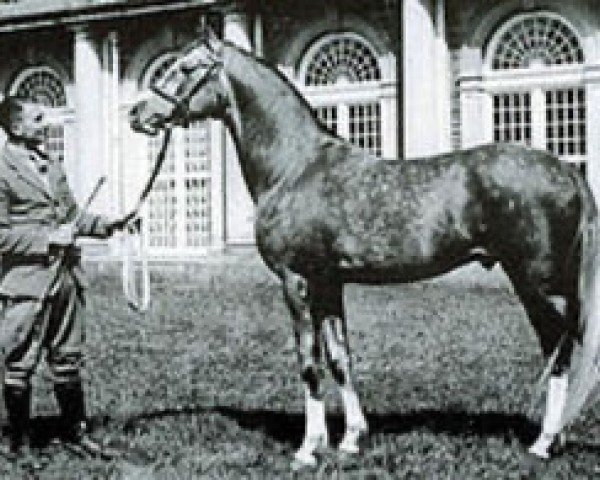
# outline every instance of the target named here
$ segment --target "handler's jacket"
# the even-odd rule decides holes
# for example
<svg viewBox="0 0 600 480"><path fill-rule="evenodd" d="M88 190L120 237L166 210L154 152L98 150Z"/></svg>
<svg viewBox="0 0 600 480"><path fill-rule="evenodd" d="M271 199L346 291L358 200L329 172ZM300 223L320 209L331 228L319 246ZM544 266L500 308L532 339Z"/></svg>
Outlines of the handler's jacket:
<svg viewBox="0 0 600 480"><path fill-rule="evenodd" d="M66 175L60 162L21 145L8 141L0 154L0 253L1 257L0 280L0 296L13 297L23 297L41 299L48 293L50 281L54 283L51 266L53 260L49 242L49 233L61 224L74 220L78 213L79 208L68 185ZM100 216L86 213L79 223L78 234L82 236L106 237L109 233L107 229L107 220ZM72 247L66 261L65 274L72 274L78 286L84 286L78 250ZM47 186L35 168L32 157L36 159L40 159L48 161Z"/></svg>

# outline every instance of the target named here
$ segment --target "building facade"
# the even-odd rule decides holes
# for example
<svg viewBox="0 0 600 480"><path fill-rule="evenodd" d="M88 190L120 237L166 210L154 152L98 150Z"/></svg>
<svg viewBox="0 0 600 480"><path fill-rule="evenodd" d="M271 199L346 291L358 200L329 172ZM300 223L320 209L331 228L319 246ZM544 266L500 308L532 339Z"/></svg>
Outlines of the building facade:
<svg viewBox="0 0 600 480"><path fill-rule="evenodd" d="M135 203L161 142L130 131L127 112L137 97L173 60L178 49L194 38L204 21L217 25L224 38L259 55L281 70L306 96L322 120L340 135L382 157L418 157L491 142L515 142L554 152L564 160L582 164L595 191L600 189L598 124L600 99L600 8L594 0L493 0L489 1L427 0L338 0L327 2L288 0L219 1L213 0L20 0L0 2L0 90L52 106L52 128L48 130L47 148L63 160L78 198L84 198L101 174L110 179L95 208L110 214L125 212ZM253 243L253 208L240 172L232 142L221 123L211 120L176 129L166 162L145 208L145 239L149 254L162 258L193 258L229 246ZM118 252L118 242L88 247L100 256Z"/></svg>
<svg viewBox="0 0 600 480"><path fill-rule="evenodd" d="M310 100L321 118L341 135L381 156L397 156L397 80L396 76L397 26L397 4L388 1L366 2L337 1L325 6L317 1L235 1L193 0L181 1L53 0L47 1L27 0L0 2L0 55L5 60L0 67L0 90L5 94L15 94L52 107L52 128L48 130L47 149L63 161L78 199L84 198L101 174L109 179L94 208L115 215L132 208L148 175L160 141L130 131L126 114L137 97L174 60L177 50L196 37L200 25L207 21L216 25L225 39L257 54L279 68ZM211 120L175 129L166 162L144 209L146 243L149 254L163 258L190 258L229 246L253 243L253 207L241 175L232 143L222 124ZM88 251L107 256L119 248L118 243L89 246Z"/></svg>

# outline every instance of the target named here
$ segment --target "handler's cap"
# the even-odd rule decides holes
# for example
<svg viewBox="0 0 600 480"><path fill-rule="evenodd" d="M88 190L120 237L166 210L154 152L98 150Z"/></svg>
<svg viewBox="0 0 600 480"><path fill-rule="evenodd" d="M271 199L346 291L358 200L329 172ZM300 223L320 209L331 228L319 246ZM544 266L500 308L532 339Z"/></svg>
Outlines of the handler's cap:
<svg viewBox="0 0 600 480"><path fill-rule="evenodd" d="M24 100L15 96L8 95L6 96L3 95L0 101L0 126L8 133L11 128L11 123L15 112L19 112L22 108Z"/></svg>
<svg viewBox="0 0 600 480"><path fill-rule="evenodd" d="M29 105L33 107L38 111L43 114L43 118L45 123L49 121L52 115L54 109L48 107L42 104L30 101L30 100L12 95L0 96L0 126L7 134L12 131L15 118L15 114L20 113L23 109L25 105Z"/></svg>

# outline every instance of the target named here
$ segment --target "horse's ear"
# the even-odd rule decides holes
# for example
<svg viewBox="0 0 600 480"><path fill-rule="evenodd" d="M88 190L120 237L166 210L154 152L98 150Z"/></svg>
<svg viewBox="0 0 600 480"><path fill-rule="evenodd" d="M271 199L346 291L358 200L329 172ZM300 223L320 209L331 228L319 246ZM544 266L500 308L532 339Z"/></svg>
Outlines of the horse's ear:
<svg viewBox="0 0 600 480"><path fill-rule="evenodd" d="M204 23L198 28L199 39L200 43L207 45L212 51L218 52L222 44L216 34L212 27L208 23Z"/></svg>
<svg viewBox="0 0 600 480"><path fill-rule="evenodd" d="M207 25L205 29L205 34L204 41L214 53L218 56L220 56L222 49L223 45L221 41L217 36L215 32L211 27Z"/></svg>

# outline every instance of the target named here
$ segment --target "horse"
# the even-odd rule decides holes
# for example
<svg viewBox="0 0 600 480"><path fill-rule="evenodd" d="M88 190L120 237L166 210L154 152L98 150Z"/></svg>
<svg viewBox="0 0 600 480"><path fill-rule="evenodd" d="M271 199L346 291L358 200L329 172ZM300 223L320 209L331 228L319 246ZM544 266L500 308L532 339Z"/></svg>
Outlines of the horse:
<svg viewBox="0 0 600 480"><path fill-rule="evenodd" d="M141 96L128 113L134 131L152 135L176 125L211 117L222 120L232 135L248 190L255 205L255 243L264 262L281 281L284 298L291 314L305 399L305 430L303 440L294 457L294 465L316 465L316 450L328 445L322 382L327 366L341 395L346 428L337 449L352 455L359 452L358 440L367 433L367 425L354 384L342 290L347 283L375 284L411 282L438 276L474 260L489 268L498 263L508 276L539 339L546 361L547 399L541 432L528 451L537 457L548 458L564 427L577 417L597 384L599 329L599 219L594 197L580 170L546 152L516 145L493 144L417 159L381 159L339 137L319 122L307 101L284 75L261 59L207 32L180 51L172 66Z"/></svg>

